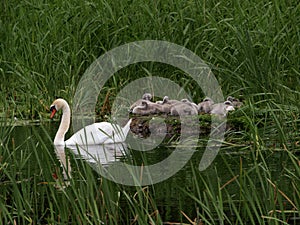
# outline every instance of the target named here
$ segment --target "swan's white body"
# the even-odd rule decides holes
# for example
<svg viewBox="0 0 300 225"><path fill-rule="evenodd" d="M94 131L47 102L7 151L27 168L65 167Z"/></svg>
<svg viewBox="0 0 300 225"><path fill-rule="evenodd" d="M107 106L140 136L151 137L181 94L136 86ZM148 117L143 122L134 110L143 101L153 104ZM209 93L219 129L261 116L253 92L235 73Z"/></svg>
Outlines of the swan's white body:
<svg viewBox="0 0 300 225"><path fill-rule="evenodd" d="M70 138L64 142L65 135L68 130L70 125L70 121L71 113L70 108L67 102L63 99L56 99L51 106L51 114L50 118L52 118L58 110L62 109L63 113L60 125L55 137L54 141L54 145L64 145L68 146L77 145L92 145L124 142L130 129L131 118L127 123L124 128L123 128L118 125L107 122L94 123L83 128L77 132Z"/></svg>
<svg viewBox="0 0 300 225"><path fill-rule="evenodd" d="M128 133L129 130L129 126L122 128L118 125L112 124L108 122L103 122L99 123L95 123L87 126L83 128L74 134L72 137L65 141L66 146L74 145L78 144L79 145L87 145L100 144L115 143L124 142Z"/></svg>

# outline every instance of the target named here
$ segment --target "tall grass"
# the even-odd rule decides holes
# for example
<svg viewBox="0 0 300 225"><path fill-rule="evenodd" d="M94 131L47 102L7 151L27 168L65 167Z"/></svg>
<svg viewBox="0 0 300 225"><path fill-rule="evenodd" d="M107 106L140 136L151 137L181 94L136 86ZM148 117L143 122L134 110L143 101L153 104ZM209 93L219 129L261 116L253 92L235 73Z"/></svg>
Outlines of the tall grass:
<svg viewBox="0 0 300 225"><path fill-rule="evenodd" d="M290 103L299 105L299 87L294 84L299 83L298 57L299 39L299 3L295 1L245 1L241 2L229 1L188 1L184 2L176 1L141 2L137 3L110 1L89 2L78 0L69 2L59 1L49 2L33 1L29 2L9 1L2 2L1 25L0 31L1 45L0 69L2 80L1 85L3 101L8 101L11 109L20 117L29 118L38 116L55 96L61 96L71 100L80 78L89 65L98 57L107 51L122 44L138 40L153 39L170 41L184 46L193 51L208 63L212 68L220 83L225 94L243 95L247 99L251 94L262 93L272 93L272 96L253 97L256 101L262 98L271 98L278 103ZM140 67L134 67L115 77L107 85L116 93L118 86L130 81L127 77L134 79L146 75L144 70ZM148 68L150 72L178 81L182 86L185 82L175 78L183 76L182 72L175 74L171 68L161 65ZM202 96L201 89L191 90L193 97L197 102ZM195 89L189 77L187 89ZM102 93L101 102L106 93Z"/></svg>

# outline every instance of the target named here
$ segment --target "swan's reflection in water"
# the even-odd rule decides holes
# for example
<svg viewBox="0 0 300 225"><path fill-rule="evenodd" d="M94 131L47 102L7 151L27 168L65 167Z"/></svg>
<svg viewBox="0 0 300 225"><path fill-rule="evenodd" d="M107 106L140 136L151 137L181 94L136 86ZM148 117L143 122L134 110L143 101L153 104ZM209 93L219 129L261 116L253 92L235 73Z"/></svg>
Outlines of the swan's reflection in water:
<svg viewBox="0 0 300 225"><path fill-rule="evenodd" d="M125 143L110 143L112 144L94 145L84 145L68 146L67 148L71 150L79 159L83 159L87 162L97 171L97 167L106 167L115 162L120 161L121 158L125 156L127 148ZM59 187L61 188L67 186L70 184L70 179L72 178L71 171L71 167L70 158L66 155L65 146L55 146L55 152L60 163L62 168L63 181L64 185Z"/></svg>

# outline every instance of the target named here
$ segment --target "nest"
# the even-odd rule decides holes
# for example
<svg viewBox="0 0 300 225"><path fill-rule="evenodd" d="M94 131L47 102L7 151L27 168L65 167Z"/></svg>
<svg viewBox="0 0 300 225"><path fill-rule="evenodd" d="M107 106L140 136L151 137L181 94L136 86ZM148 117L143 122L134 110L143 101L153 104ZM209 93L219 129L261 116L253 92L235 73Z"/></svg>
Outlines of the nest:
<svg viewBox="0 0 300 225"><path fill-rule="evenodd" d="M131 132L141 137L148 138L151 134L158 135L164 135L168 137L171 137L175 135L181 135L182 128L186 134L201 134L205 135L210 133L211 127L211 115L205 115L197 116L199 120L199 130L195 129L195 124L188 124L186 117L183 122L179 116L161 115L149 115L149 116L131 115L132 121L130 127ZM183 129L182 123L184 123L184 127Z"/></svg>

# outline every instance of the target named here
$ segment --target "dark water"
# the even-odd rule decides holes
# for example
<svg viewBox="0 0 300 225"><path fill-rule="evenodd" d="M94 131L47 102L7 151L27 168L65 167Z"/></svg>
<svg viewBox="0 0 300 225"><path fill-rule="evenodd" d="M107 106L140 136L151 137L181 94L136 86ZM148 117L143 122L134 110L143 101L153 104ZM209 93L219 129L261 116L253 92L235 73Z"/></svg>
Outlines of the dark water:
<svg viewBox="0 0 300 225"><path fill-rule="evenodd" d="M284 151L267 151L263 153L263 161L262 156L252 152L250 147L246 145L225 147L226 145L222 147L212 164L204 171L199 171L198 167L206 146L207 136L200 136L200 140L196 149L192 156L181 169L172 176L150 186L152 197L160 214L164 221L180 221L182 217L180 210L188 214L190 218L197 218L197 210L202 210L199 205L191 196L201 199L201 193L205 192L208 188L217 195L221 185L225 185L228 194L232 196L240 194L240 187L231 179L244 173L248 173L250 177L257 186L258 193L261 187L261 179L252 171L257 169L261 163L262 167L267 166L272 181L276 183L281 190L289 196L294 196L291 192L291 182L286 176L286 172L289 168L289 159L287 155ZM33 175L37 175L41 173L40 168L37 164L37 158L44 159L51 156L54 160L50 162L54 166L60 163L66 168L70 167L64 159L64 150L55 149L52 144L52 140L58 127L58 123L48 122L50 123L22 126L18 126L13 129L10 141L11 148L19 148L20 158L24 158L24 154L32 155L27 159L30 160L29 168L22 168ZM116 152L116 147L110 147L111 155L117 157L106 156L99 160L99 156L94 157L90 154L84 155L84 151L80 153L78 149L68 150L75 156L74 160L85 161L97 170L97 159L101 162L104 167L112 165L116 162L125 162L129 164L142 165L153 165L167 158L173 153L176 148L176 143L169 138L165 138L160 145L154 147L147 143L146 139L137 139L146 143L144 146L150 145L149 150L143 151L134 150L127 147L120 149L125 150ZM63 172L66 179L76 179L76 173L78 173L78 168L74 167ZM49 146L49 156L38 149L43 145ZM134 192L137 191L135 187L124 185L124 189ZM123 200L124 209L126 212L126 199ZM161 171L161 176L164 176L165 171ZM35 147L34 155L32 152ZM96 152L101 150L94 149ZM48 170L49 166L44 168ZM69 132L66 136L70 136Z"/></svg>

